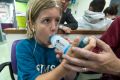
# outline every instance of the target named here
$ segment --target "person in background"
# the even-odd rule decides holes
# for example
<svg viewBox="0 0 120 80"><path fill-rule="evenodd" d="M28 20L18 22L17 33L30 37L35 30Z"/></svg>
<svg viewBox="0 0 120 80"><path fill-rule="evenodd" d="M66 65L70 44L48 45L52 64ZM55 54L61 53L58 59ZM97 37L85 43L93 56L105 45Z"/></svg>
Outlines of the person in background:
<svg viewBox="0 0 120 80"><path fill-rule="evenodd" d="M115 19L109 28L102 36L100 39L94 38L94 43L92 43L98 47L94 49L97 51L92 52L94 51L87 50L84 48L73 47L71 50L72 50L72 52L77 54L83 58L80 59L71 57L67 55L65 55L62 57L68 61L70 62L66 65L67 64L63 65L71 70L72 70L80 72L84 70L85 72L88 71L92 71L100 73L103 73L103 75L100 80L120 80L120 17L119 17Z"/></svg>
<svg viewBox="0 0 120 80"><path fill-rule="evenodd" d="M60 18L62 14L62 10L61 5L59 0L30 0L28 7L27 16L28 16L27 20L28 24L27 28L28 34L28 38L26 39L21 40L17 45L16 48L17 66L18 70L18 80L73 80L76 74L76 72L74 72L63 67L67 62L64 60L60 63L56 56L54 49L52 46L50 46L49 38L57 32L60 19Z"/></svg>
<svg viewBox="0 0 120 80"><path fill-rule="evenodd" d="M67 33L70 33L71 30L76 30L78 26L78 23L74 17L71 12L71 9L67 8L70 1L71 0L61 0L62 5L63 7L63 11L62 16L60 22L60 26L58 27Z"/></svg>
<svg viewBox="0 0 120 80"><path fill-rule="evenodd" d="M118 5L114 5L116 4L112 5L108 7L103 11L107 19L108 18L114 20L115 19L118 12Z"/></svg>
<svg viewBox="0 0 120 80"><path fill-rule="evenodd" d="M89 30L105 30L109 27L112 22L112 20L111 19L107 19L105 18L105 14L102 12L106 3L106 1L104 0L92 0L89 6L89 9L85 11L85 12L82 18L81 17L79 21L78 19L78 27L79 25L78 30L82 29Z"/></svg>

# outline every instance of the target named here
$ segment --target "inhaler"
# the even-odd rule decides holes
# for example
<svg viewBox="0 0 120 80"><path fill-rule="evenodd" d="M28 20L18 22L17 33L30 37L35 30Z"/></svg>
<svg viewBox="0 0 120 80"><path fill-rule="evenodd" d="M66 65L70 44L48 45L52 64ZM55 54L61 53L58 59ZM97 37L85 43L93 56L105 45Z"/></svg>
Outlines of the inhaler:
<svg viewBox="0 0 120 80"><path fill-rule="evenodd" d="M72 45L65 39L62 37L58 35L53 35L50 37L50 41L52 45L52 46L59 50L65 54L66 54L69 49L70 49ZM80 41L78 45L78 47L82 48L86 46L87 45L89 40L88 41L88 37L82 37L81 36Z"/></svg>

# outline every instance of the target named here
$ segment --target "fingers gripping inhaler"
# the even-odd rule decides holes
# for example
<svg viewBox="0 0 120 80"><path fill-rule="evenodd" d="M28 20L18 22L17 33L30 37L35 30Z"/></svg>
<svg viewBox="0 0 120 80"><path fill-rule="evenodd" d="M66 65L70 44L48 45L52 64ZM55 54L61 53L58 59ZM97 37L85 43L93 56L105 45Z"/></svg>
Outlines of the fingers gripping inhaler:
<svg viewBox="0 0 120 80"><path fill-rule="evenodd" d="M73 45L68 42L67 40L62 37L58 35L54 35L50 37L50 41L52 45L52 46L59 50L65 54L69 52L69 54L70 52L71 54L70 49ZM83 35L80 39L79 43L76 45L81 48L85 47L88 43L89 39L88 41L88 37L83 37Z"/></svg>

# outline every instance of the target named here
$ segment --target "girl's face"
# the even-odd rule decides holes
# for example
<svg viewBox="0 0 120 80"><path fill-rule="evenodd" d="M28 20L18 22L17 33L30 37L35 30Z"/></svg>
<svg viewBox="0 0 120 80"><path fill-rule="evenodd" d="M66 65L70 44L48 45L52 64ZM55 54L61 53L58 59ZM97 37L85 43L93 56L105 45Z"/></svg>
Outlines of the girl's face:
<svg viewBox="0 0 120 80"><path fill-rule="evenodd" d="M44 10L41 12L40 13L36 21L35 22L35 32L36 30L35 36L39 43L40 42L42 44L47 45L45 46L49 45L49 37L57 32L58 28L58 26L61 14L60 16L60 8L52 8Z"/></svg>

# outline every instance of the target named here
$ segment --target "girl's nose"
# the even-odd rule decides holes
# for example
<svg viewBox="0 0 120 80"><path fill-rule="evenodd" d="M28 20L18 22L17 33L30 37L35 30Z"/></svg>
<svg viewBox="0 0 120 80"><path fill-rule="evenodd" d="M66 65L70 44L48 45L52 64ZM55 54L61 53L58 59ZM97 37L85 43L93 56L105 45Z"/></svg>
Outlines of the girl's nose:
<svg viewBox="0 0 120 80"><path fill-rule="evenodd" d="M53 22L52 20L51 26L51 30L54 31L56 30L57 26L55 19Z"/></svg>

